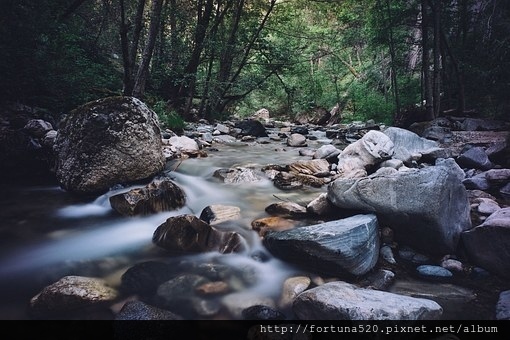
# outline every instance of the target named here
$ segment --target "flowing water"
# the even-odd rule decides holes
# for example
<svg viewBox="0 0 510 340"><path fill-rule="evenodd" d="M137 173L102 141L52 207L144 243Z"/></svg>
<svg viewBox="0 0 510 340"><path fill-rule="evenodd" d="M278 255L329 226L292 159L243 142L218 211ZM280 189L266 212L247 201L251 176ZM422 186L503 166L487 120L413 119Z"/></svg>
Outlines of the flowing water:
<svg viewBox="0 0 510 340"><path fill-rule="evenodd" d="M179 210L142 217L122 217L112 210L108 199L111 195L128 190L134 187L113 190L104 195L88 199L78 198L60 189L56 184L32 186L4 186L0 201L0 319L28 319L26 311L29 300L45 286L54 282L66 275L80 275L106 278L112 285L119 285L121 274L134 264L150 259L170 258L170 256L152 244L152 236L156 228L169 217L184 214L194 214L198 216L205 207L214 204L234 205L241 209L241 219L229 226L246 238L249 246L246 253L222 255L215 253L185 256L177 259L195 263L218 263L235 268L250 268L251 284L243 286L244 291L277 299L284 279L300 272L296 268L270 256L264 249L257 234L251 230L251 222L255 219L268 216L264 210L269 204L283 200L306 204L327 188L310 188L293 191L280 191L267 178L258 182L238 184L224 184L212 176L216 169L242 166L257 169L269 164L288 164L303 157L298 156L299 148L290 148L278 143L264 144L251 143L243 145L219 145L217 151L208 151L209 157L168 162L166 173L186 192L187 204ZM310 147L316 147L329 142L322 134ZM256 260L255 253L265 254L266 261Z"/></svg>

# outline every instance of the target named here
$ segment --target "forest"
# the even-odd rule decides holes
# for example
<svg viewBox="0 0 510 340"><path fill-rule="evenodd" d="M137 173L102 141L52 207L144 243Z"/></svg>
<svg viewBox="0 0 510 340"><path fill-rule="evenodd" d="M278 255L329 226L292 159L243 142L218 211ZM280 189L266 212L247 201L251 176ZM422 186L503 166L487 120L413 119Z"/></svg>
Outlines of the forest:
<svg viewBox="0 0 510 340"><path fill-rule="evenodd" d="M186 121L223 119L232 115L245 116L264 107L273 115L290 119L298 114L324 108L329 111L337 105L346 121L372 119L389 124L432 119L442 114L475 115L491 118L502 118L509 111L510 75L510 2L501 0L249 0L39 0L3 0L0 16L0 101L24 103L45 109L58 116L90 100L121 94L140 98L158 113L161 121L170 127L180 127Z"/></svg>

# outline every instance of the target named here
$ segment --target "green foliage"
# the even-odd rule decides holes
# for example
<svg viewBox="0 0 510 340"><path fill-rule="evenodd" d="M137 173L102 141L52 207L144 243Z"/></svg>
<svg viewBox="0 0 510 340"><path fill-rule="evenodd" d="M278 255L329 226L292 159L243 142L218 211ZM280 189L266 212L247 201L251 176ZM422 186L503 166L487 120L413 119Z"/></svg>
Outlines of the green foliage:
<svg viewBox="0 0 510 340"><path fill-rule="evenodd" d="M158 118L162 127L167 128L171 130L181 130L185 128L186 124L182 118L178 113L173 110L169 110L166 102L161 100L156 102L153 106L153 110L158 116Z"/></svg>

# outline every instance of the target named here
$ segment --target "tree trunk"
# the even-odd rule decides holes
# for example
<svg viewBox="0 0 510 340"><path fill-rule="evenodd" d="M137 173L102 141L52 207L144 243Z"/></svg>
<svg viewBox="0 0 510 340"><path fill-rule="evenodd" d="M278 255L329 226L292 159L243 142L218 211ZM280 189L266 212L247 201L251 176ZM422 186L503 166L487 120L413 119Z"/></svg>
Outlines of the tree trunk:
<svg viewBox="0 0 510 340"><path fill-rule="evenodd" d="M430 74L430 56L429 49L430 51L429 36L429 16L427 6L427 0L421 0L422 22L422 63L423 85L423 89L425 102L426 114L428 120L432 120L435 118L433 106L432 85Z"/></svg>
<svg viewBox="0 0 510 340"><path fill-rule="evenodd" d="M158 31L162 9L163 0L153 0L150 13L150 22L147 40L142 56L141 62L137 72L133 92L133 97L141 98L145 92L145 88L148 76L150 63L152 56Z"/></svg>
<svg viewBox="0 0 510 340"><path fill-rule="evenodd" d="M433 83L433 93L434 113L434 117L438 117L440 112L441 106L440 107L441 101L441 70L440 57L441 53L440 49L441 37L441 0L435 0L432 10L433 10L433 20L434 42L433 52L434 60Z"/></svg>
<svg viewBox="0 0 510 340"><path fill-rule="evenodd" d="M389 22L388 31L388 36L389 48L391 60L390 64L391 74L391 81L393 88L395 104L395 114L394 118L399 114L400 110L400 103L398 86L397 75L397 69L395 64L396 60L395 45L393 35L393 22L390 4L390 0L386 0L386 7L388 18L388 24Z"/></svg>

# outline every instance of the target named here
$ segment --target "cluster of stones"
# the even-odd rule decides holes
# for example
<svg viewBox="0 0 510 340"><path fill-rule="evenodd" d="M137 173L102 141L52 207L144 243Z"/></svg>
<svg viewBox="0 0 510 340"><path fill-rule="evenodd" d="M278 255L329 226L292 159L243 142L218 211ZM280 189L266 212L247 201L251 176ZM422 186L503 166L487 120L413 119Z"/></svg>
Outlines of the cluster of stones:
<svg viewBox="0 0 510 340"><path fill-rule="evenodd" d="M47 287L31 301L32 310L35 316L119 300L119 296L137 298L123 304L116 315L116 319L166 319L218 317L227 310L230 318L282 319L290 316L300 319L438 319L444 310L436 301L386 291L397 273L396 265L402 262L413 264L417 276L428 280L447 281L452 277L481 272L473 264L506 279L510 271L509 245L510 208L503 207L509 189L510 170L497 163L508 150L508 145L472 145L462 149L446 147L454 134L438 123L423 130L426 136L444 134L434 140L421 137L410 131L394 127L386 128L371 124L360 127L333 125L323 128L329 136L354 141L342 149L330 143L315 150L307 150L308 127L271 121L264 111L256 113L259 120L253 119L219 123L213 126L203 122L181 137L165 131L162 139L154 113L134 98L120 98L113 106L114 110L104 110L105 102L98 101L76 111L65 120L57 137L57 176L63 187L71 191L85 193L106 191L113 185L153 177L162 171L165 161L178 158L207 156L205 149L217 143L283 143L288 147L300 148L303 159L289 164L271 164L256 171L246 168L221 169L214 174L227 184L257 181L262 172L281 190L292 190L307 186L324 188L325 192L305 206L290 202L274 203L265 209L269 217L252 221L252 228L259 233L265 247L272 255L314 273L333 278L327 281L305 277L292 277L285 281L280 301L242 292L251 284L249 271L236 271L229 267L213 263L197 265L186 263L147 262L136 265L124 273L119 293L106 288L104 282L76 277L67 277ZM173 216L155 229L153 243L173 254L181 254L246 252L249 248L245 237L224 227L224 222L240 219L240 208L227 206L209 206L204 209L199 218L193 215ZM174 183L163 175L146 186L110 197L112 208L123 215L143 215L181 208L185 203L185 193ZM508 293L502 291L497 318L508 318ZM101 145L97 145L77 128L100 130ZM131 110L137 114L122 114Z"/></svg>

